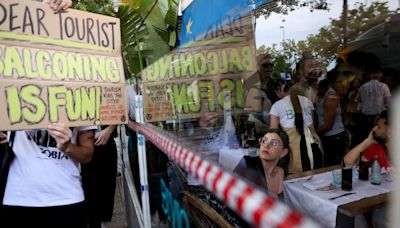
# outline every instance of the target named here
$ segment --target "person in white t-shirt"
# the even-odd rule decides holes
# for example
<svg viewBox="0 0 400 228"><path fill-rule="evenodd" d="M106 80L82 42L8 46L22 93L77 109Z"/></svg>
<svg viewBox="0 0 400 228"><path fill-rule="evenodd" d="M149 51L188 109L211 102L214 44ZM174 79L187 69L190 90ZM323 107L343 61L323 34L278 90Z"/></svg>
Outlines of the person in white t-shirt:
<svg viewBox="0 0 400 228"><path fill-rule="evenodd" d="M13 227L85 227L86 219L84 208L84 194L82 188L79 167L79 163L86 163L90 161L93 154L94 126L70 128L61 123L56 123L48 126L48 129L40 129L21 131L16 131L12 147L15 157L10 166L4 197L0 213L0 224L12 224Z"/></svg>
<svg viewBox="0 0 400 228"><path fill-rule="evenodd" d="M13 150L15 157L10 166L3 200L0 206L0 227L31 227L86 228L86 214L84 206L84 196L79 168L79 163L86 163L90 161L93 154L94 126L70 128L61 123L49 124L48 129L39 129L23 131L16 131L13 138ZM68 9L72 4L72 0L44 0L55 12ZM0 143L7 143L8 139L4 139Z"/></svg>
<svg viewBox="0 0 400 228"><path fill-rule="evenodd" d="M270 111L271 119L271 128L277 128L281 127L289 136L290 148L290 160L288 169L289 173L297 173L313 169L322 167L322 158L320 142L319 138L315 131L313 124L313 115L314 107L312 102L307 97L293 94L289 96L289 85L281 83L276 85L275 92L281 99L273 104ZM298 103L294 105L299 105L302 112L296 114L293 101Z"/></svg>

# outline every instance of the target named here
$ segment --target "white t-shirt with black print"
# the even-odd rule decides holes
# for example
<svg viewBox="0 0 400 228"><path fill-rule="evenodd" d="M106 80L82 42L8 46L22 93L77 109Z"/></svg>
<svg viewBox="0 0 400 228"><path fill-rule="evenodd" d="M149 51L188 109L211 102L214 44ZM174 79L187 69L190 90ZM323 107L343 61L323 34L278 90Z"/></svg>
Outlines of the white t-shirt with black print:
<svg viewBox="0 0 400 228"><path fill-rule="evenodd" d="M3 204L13 206L42 207L59 206L72 204L82 202L84 198L81 182L81 178L78 163L70 158L57 148L55 139L48 134L46 129L37 130L17 131L14 138L13 149L16 156L11 165L7 182ZM96 129L95 125L86 127L79 127L73 128L71 143L76 144L79 131L92 130Z"/></svg>
<svg viewBox="0 0 400 228"><path fill-rule="evenodd" d="M295 112L289 96L287 96L274 103L271 108L270 115L277 116L280 120L280 125L285 128L294 128L295 126ZM302 96L298 96L302 110L304 126L309 126L313 124L312 113L314 109L313 103L306 97Z"/></svg>

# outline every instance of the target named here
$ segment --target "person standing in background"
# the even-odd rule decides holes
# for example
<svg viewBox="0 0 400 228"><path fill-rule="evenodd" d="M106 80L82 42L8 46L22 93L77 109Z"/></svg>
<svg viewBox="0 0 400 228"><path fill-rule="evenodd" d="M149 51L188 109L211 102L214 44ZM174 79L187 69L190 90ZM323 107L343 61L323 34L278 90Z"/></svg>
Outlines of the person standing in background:
<svg viewBox="0 0 400 228"><path fill-rule="evenodd" d="M313 57L310 53L304 53L302 59L298 63L296 67L296 78L297 82L290 88L290 93L295 93L298 95L304 96L311 100L314 105L315 105L317 98L318 88L315 86L318 80L318 78L322 76L322 69L318 65L317 61Z"/></svg>
<svg viewBox="0 0 400 228"><path fill-rule="evenodd" d="M280 100L274 103L271 109L271 128L277 128L281 127L287 134L289 137L290 157L288 169L290 173L298 173L322 167L323 154L319 144L320 140L314 129L313 118L314 107L311 101L306 97L289 93L289 85L285 84L279 85L277 84L275 91ZM297 106L300 112L295 112Z"/></svg>
<svg viewBox="0 0 400 228"><path fill-rule="evenodd" d="M357 78L354 79L354 80L350 82L350 86L348 96L347 94L348 102L346 108L344 124L350 130L352 137L351 143L351 147L355 146L363 140L364 139L359 136L361 135L360 128L361 122L360 124L361 115L361 111L360 113L361 108L360 103L356 101L356 97L358 93L359 89L361 85L361 81Z"/></svg>
<svg viewBox="0 0 400 228"><path fill-rule="evenodd" d="M347 94L348 83L347 78L336 70L328 71L327 77L329 82L329 86L326 92L316 104L316 111L318 119L318 127L316 131L320 135L324 151L324 167L328 166L340 164L341 159L342 159L348 144L344 125L342 119L342 111L340 102L341 96Z"/></svg>
<svg viewBox="0 0 400 228"><path fill-rule="evenodd" d="M360 131L363 135L360 137L365 138L374 126L376 117L383 111L387 109L391 95L389 87L385 84L379 81L382 76L381 70L375 69L366 75L371 79L362 85L359 89L356 99L361 105L361 125L362 129Z"/></svg>
<svg viewBox="0 0 400 228"><path fill-rule="evenodd" d="M103 126L95 133L94 151L93 158L88 164L82 164L81 169L83 187L85 195L85 199L88 212L87 211L88 219L88 228L100 228L102 223L111 221L113 213L114 199L116 185L117 167L117 150L114 138L117 137L117 125L112 125L108 126Z"/></svg>

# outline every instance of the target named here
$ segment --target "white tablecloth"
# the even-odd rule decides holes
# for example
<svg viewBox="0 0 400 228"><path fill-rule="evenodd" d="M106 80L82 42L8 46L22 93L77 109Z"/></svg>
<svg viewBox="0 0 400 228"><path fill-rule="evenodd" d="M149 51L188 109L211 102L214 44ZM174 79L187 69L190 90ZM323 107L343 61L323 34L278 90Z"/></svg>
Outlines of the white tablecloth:
<svg viewBox="0 0 400 228"><path fill-rule="evenodd" d="M253 156L253 157L258 155L258 149L256 148L249 148L245 149L241 148L235 149L231 149L228 147L224 147L219 150L219 157L218 161L220 165L229 171L233 171L234 169L239 163L242 158L247 155L249 156Z"/></svg>
<svg viewBox="0 0 400 228"><path fill-rule="evenodd" d="M218 159L219 164L227 170L229 171L233 171L245 154L245 152L244 150L240 148L236 149L231 149L227 147L225 147L219 150L219 161Z"/></svg>
<svg viewBox="0 0 400 228"><path fill-rule="evenodd" d="M340 186L331 191L323 192L310 190L303 186L304 182L309 181L306 177L289 180L284 182L284 193L286 202L293 207L320 222L322 225L335 228L337 215L337 207L341 205L359 200L365 198L389 192L391 191L391 184L390 179L387 174L383 174L382 179L382 185L373 185L368 181L362 181L357 178L353 178L353 187L352 191L343 191ZM312 180L319 179L332 180L332 173L329 172L314 175ZM334 200L329 200L329 198L341 195L349 192L354 192L354 194L338 198Z"/></svg>

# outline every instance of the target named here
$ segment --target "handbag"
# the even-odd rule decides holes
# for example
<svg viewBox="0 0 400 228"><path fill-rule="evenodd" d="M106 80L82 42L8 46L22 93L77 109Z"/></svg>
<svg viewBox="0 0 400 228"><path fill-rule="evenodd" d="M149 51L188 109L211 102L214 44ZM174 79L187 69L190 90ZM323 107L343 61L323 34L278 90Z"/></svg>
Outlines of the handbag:
<svg viewBox="0 0 400 228"><path fill-rule="evenodd" d="M311 165L311 169L315 169L322 168L323 160L323 153L321 149L322 147L319 138L318 139L314 137L309 128L308 127L304 129L305 133L305 137L307 149L308 157L309 155Z"/></svg>
<svg viewBox="0 0 400 228"><path fill-rule="evenodd" d="M15 155L12 148L15 136L15 131L11 131L9 141L9 143L1 146L0 157L0 202L2 203L4 196L6 186L8 177L9 170L11 163L15 157Z"/></svg>

